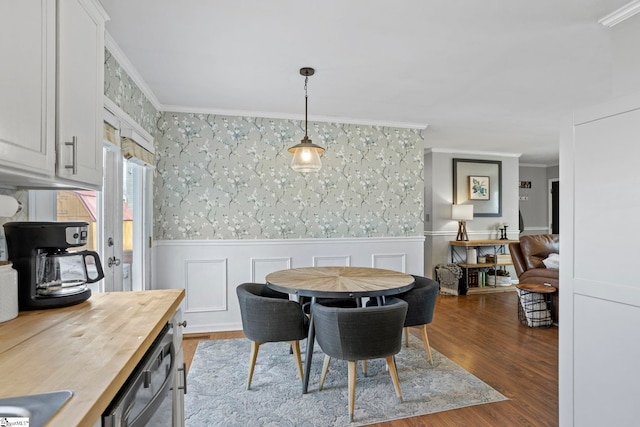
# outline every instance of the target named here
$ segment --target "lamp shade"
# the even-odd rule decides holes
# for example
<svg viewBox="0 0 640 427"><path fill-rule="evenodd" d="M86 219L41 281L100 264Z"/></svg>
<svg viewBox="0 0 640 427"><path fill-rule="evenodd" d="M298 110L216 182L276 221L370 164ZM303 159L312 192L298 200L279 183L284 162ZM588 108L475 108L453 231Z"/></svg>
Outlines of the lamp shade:
<svg viewBox="0 0 640 427"><path fill-rule="evenodd" d="M288 149L289 152L293 154L291 165L292 169L298 172L316 172L320 170L322 165L320 155L325 149L314 144L306 137L304 138L301 143Z"/></svg>
<svg viewBox="0 0 640 427"><path fill-rule="evenodd" d="M473 205L468 204L462 205L452 204L452 211L451 218L455 220L473 220Z"/></svg>

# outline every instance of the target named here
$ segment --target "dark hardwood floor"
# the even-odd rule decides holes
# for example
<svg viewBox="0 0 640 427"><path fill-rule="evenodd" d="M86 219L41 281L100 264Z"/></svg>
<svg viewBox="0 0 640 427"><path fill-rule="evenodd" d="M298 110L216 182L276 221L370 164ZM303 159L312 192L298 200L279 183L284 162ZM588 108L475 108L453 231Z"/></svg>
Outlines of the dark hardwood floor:
<svg viewBox="0 0 640 427"><path fill-rule="evenodd" d="M519 323L517 313L517 296L515 292L461 296L439 296L433 323L428 328L430 342L432 347L506 396L509 400L495 403L475 406L383 423L374 426L411 427L430 426L558 426L558 328L529 328ZM184 345L186 365L190 366L198 341L205 339L221 339L243 337L242 332L227 332L223 333L185 335Z"/></svg>

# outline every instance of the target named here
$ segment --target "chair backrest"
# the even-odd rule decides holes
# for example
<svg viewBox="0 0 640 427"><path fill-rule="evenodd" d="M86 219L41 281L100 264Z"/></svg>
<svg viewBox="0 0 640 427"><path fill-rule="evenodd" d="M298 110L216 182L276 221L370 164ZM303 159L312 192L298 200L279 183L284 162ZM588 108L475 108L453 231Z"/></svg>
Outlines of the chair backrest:
<svg viewBox="0 0 640 427"><path fill-rule="evenodd" d="M520 247L526 266L527 270L538 268L545 268L543 261L545 259L552 253L559 253L559 234L542 234L540 235L529 235L520 237Z"/></svg>
<svg viewBox="0 0 640 427"><path fill-rule="evenodd" d="M407 303L397 298L387 298L386 305L380 307L376 306L357 308L330 307L319 304L314 305L312 314L315 327L316 338L324 353L334 358L345 360L365 360L385 357L396 354L400 351L403 325L407 310Z"/></svg>
<svg viewBox="0 0 640 427"><path fill-rule="evenodd" d="M413 288L407 292L398 296L409 304L408 310L404 325L406 327L427 324L432 322L440 286L438 282L428 278L414 275L415 283Z"/></svg>
<svg viewBox="0 0 640 427"><path fill-rule="evenodd" d="M509 243L509 251L516 274L519 278L527 269L526 263L524 257L520 248L520 242Z"/></svg>
<svg viewBox="0 0 640 427"><path fill-rule="evenodd" d="M301 340L307 336L308 328L307 318L302 311L302 307L295 301L288 300L288 295L270 289L265 284L253 283L243 283L236 288L240 309L244 334L248 339L258 342L271 342Z"/></svg>

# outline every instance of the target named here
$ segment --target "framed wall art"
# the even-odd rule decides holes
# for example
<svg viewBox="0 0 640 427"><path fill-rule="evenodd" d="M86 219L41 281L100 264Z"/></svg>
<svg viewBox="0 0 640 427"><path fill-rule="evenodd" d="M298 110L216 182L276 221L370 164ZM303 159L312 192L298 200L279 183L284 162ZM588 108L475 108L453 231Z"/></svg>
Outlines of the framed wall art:
<svg viewBox="0 0 640 427"><path fill-rule="evenodd" d="M501 169L502 161L466 159L457 159L453 158L453 204L472 204L474 207L474 217L497 217L502 216L501 207Z"/></svg>
<svg viewBox="0 0 640 427"><path fill-rule="evenodd" d="M490 200L490 189L489 185L490 177L488 176L469 176L469 200Z"/></svg>

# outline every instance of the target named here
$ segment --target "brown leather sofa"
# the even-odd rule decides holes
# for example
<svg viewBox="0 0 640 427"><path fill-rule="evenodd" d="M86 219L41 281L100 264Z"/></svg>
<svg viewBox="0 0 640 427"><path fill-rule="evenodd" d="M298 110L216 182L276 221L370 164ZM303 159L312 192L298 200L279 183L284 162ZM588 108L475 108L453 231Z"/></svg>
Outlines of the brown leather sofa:
<svg viewBox="0 0 640 427"><path fill-rule="evenodd" d="M529 235L521 236L519 243L509 243L509 249L515 270L518 277L519 283L537 283L542 284L546 283L550 284L556 288L559 288L559 269L548 269L543 262L551 253L559 253L559 234L542 234L540 235ZM553 293L553 301L554 321L559 321L558 313L559 303L558 296L559 292Z"/></svg>

